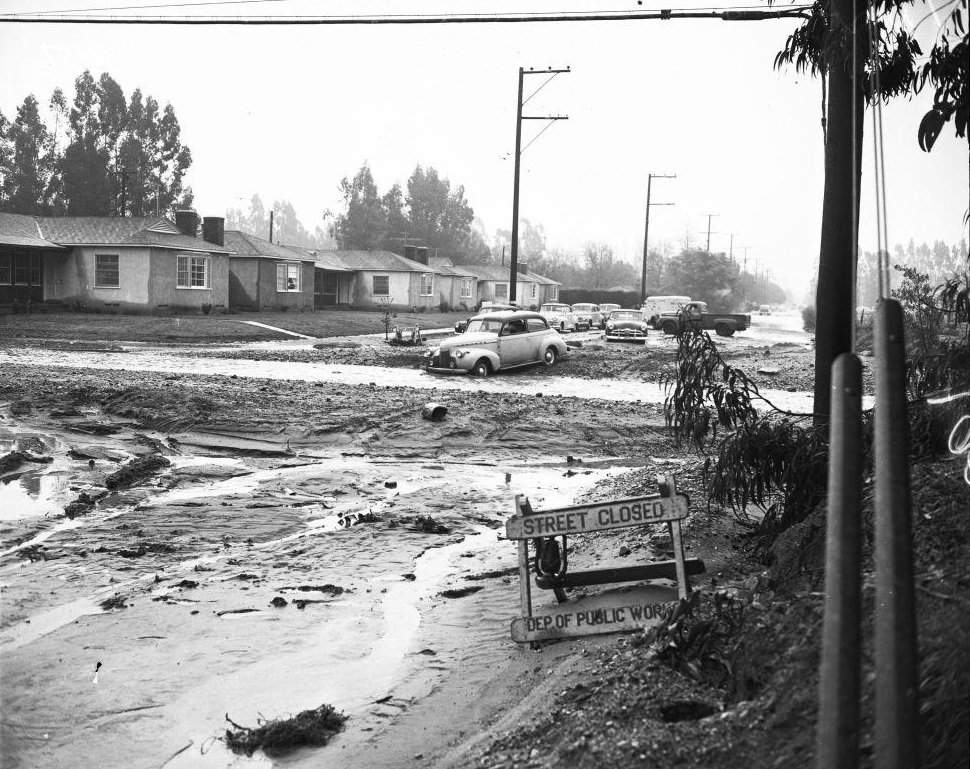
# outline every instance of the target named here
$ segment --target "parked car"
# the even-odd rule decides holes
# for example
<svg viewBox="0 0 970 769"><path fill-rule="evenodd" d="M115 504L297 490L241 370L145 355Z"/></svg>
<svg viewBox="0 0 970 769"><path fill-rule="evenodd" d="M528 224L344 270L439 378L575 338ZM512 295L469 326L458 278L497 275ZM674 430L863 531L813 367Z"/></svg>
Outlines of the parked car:
<svg viewBox="0 0 970 769"><path fill-rule="evenodd" d="M767 304L764 304L759 307L759 315L771 315L772 313L771 306Z"/></svg>
<svg viewBox="0 0 970 769"><path fill-rule="evenodd" d="M540 363L552 365L567 352L567 347L555 329L551 328L544 317L537 312L516 310L481 314L470 319L464 334L443 339L439 345L426 353L425 366L427 371L434 373L474 374L482 378L499 371Z"/></svg>
<svg viewBox="0 0 970 769"><path fill-rule="evenodd" d="M505 304L486 301L487 302L483 302L477 314L483 314L489 312L493 312L519 309L517 305L513 304ZM456 335L464 332L470 319L470 318L456 322L454 327ZM475 317L474 315L469 317Z"/></svg>
<svg viewBox="0 0 970 769"><path fill-rule="evenodd" d="M598 305L590 303L575 303L571 307L576 319L576 327L588 329L603 327L603 318Z"/></svg>
<svg viewBox="0 0 970 769"><path fill-rule="evenodd" d="M547 303L540 306L539 312L548 322L549 326L561 332L572 331L576 329L576 321L574 313L569 305L560 303Z"/></svg>
<svg viewBox="0 0 970 769"><path fill-rule="evenodd" d="M715 313L708 313L706 302L694 301L685 305L680 312L660 315L655 322L665 334L670 335L678 334L685 322L689 327L707 330L714 330L720 336L733 336L735 332L745 330L751 326L751 316L747 314Z"/></svg>
<svg viewBox="0 0 970 769"><path fill-rule="evenodd" d="M632 310L620 309L611 312L606 323L606 341L631 341L645 343L649 327L644 312L640 310Z"/></svg>
<svg viewBox="0 0 970 769"><path fill-rule="evenodd" d="M600 312L603 319L604 326L610 315L613 311L621 309L620 304L610 303L601 303L599 306Z"/></svg>

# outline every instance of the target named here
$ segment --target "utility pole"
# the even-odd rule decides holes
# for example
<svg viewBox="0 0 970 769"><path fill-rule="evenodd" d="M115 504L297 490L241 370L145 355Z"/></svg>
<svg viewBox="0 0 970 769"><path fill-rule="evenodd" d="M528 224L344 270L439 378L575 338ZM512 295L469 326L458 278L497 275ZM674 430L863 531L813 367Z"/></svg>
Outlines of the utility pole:
<svg viewBox="0 0 970 769"><path fill-rule="evenodd" d="M711 221L712 217L718 215L710 213L706 215L708 216L707 238L707 243L706 250L709 255L710 253L710 245L711 225Z"/></svg>
<svg viewBox="0 0 970 769"><path fill-rule="evenodd" d="M563 69L530 70L526 71L520 66L518 76L518 90L516 118L516 132L514 166L513 213L511 244L509 294L509 301L514 302L516 298L516 292L518 257L519 190L520 176L520 161L523 150L521 146L521 130L522 120L543 120L552 121L569 119L565 116L522 116L524 74L549 74L553 77L558 74L571 72L569 68Z"/></svg>
<svg viewBox="0 0 970 769"><path fill-rule="evenodd" d="M269 240L272 244L273 239L274 229L274 211L272 210L270 211L269 230Z"/></svg>
<svg viewBox="0 0 970 769"><path fill-rule="evenodd" d="M646 205L642 271L640 291L640 297L641 305L646 299L646 280L648 256L649 220L651 205L673 205L673 203L651 203L651 187L653 178L676 178L676 175L648 174L647 200Z"/></svg>

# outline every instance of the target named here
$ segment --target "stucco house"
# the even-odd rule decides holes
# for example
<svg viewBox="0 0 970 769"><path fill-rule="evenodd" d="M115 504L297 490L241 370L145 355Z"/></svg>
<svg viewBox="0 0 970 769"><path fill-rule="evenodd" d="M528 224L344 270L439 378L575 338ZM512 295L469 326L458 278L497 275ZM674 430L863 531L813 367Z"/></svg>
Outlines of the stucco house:
<svg viewBox="0 0 970 769"><path fill-rule="evenodd" d="M444 306L450 309L472 310L478 306L478 279L468 268L452 264L450 260L431 258L430 265L438 275L436 288L439 300L439 307Z"/></svg>
<svg viewBox="0 0 970 769"><path fill-rule="evenodd" d="M228 303L229 248L190 236L165 217L50 217L0 213L0 304L49 302L71 306L122 311L226 307Z"/></svg>
<svg viewBox="0 0 970 769"><path fill-rule="evenodd" d="M238 309L277 310L283 309L310 310L314 308L315 268L313 258L296 250L274 244L269 241L238 230L229 230L222 233L222 244L233 252L229 257L228 293L229 307Z"/></svg>
<svg viewBox="0 0 970 769"><path fill-rule="evenodd" d="M282 246L312 260L314 264L313 305L316 309L350 305L352 300L355 272L336 257L336 252L295 246Z"/></svg>
<svg viewBox="0 0 970 769"><path fill-rule="evenodd" d="M327 253L344 266L354 271L355 275L351 289L351 305L361 308L371 308L377 305L400 309L438 309L440 302L437 292L438 272L430 266L387 251L341 250Z"/></svg>
<svg viewBox="0 0 970 769"><path fill-rule="evenodd" d="M455 268L464 270L474 275L477 281L477 298L479 306L484 301L504 303L510 300L510 269L504 266L482 265L456 265ZM516 277L516 303L523 308L538 308L543 302L558 301L559 282L528 272L528 264L519 262Z"/></svg>

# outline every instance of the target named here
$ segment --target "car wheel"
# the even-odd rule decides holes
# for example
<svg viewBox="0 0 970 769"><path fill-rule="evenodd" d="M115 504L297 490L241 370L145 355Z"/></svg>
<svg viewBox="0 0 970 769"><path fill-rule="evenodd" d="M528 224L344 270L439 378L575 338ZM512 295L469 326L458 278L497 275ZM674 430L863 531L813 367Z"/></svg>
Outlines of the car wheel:
<svg viewBox="0 0 970 769"><path fill-rule="evenodd" d="M734 329L728 324L724 323L720 323L715 326L716 333L720 336L729 337L734 335Z"/></svg>
<svg viewBox="0 0 970 769"><path fill-rule="evenodd" d="M489 376L492 372L491 366L488 360L484 358L478 360L472 370L475 375L482 378Z"/></svg>
<svg viewBox="0 0 970 769"><path fill-rule="evenodd" d="M672 321L667 321L663 323L661 329L664 334L671 335L675 335L677 332L677 326L676 322Z"/></svg>
<svg viewBox="0 0 970 769"><path fill-rule="evenodd" d="M558 355L557 351L555 347L549 346L543 354L543 359L544 363L548 366L552 366L556 362Z"/></svg>

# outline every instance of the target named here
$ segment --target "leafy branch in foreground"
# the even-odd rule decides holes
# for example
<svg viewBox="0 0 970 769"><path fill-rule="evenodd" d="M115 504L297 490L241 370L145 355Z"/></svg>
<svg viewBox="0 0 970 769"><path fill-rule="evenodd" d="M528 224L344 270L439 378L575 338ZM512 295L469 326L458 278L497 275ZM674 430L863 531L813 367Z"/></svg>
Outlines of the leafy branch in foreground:
<svg viewBox="0 0 970 769"><path fill-rule="evenodd" d="M235 728L226 730L225 743L234 753L244 753L250 757L259 748L269 756L280 755L301 746L325 746L333 736L342 729L347 716L337 711L331 705L325 704L313 710L306 710L289 719L263 721L255 728L246 727L235 723L226 714L226 720Z"/></svg>
<svg viewBox="0 0 970 769"><path fill-rule="evenodd" d="M752 401L759 396L757 385L742 371L726 363L708 333L682 321L677 337L678 343L674 371L661 375L661 383L667 394L664 401L664 414L677 442L689 440L700 450L706 441L713 441L717 436L718 428L735 431L741 426L752 422L758 417Z"/></svg>

